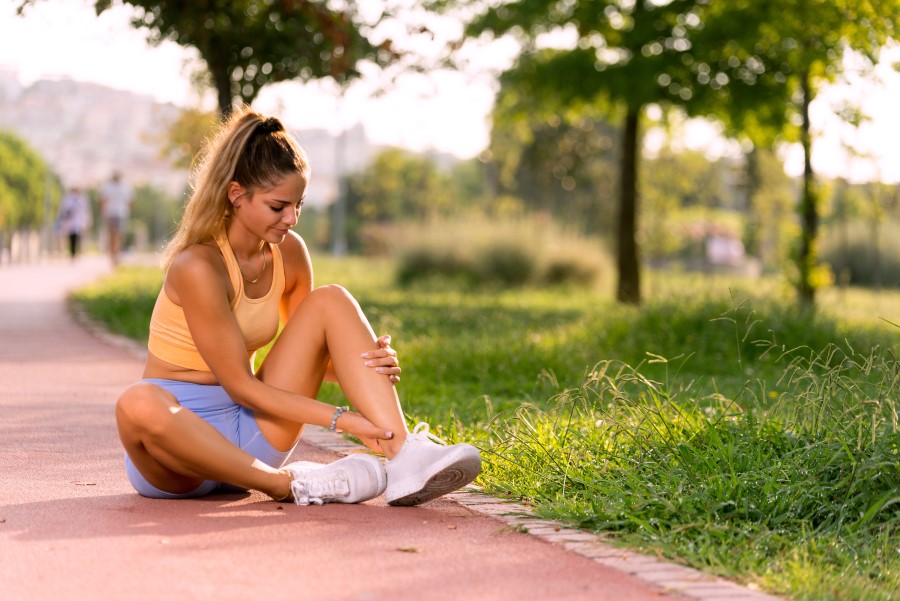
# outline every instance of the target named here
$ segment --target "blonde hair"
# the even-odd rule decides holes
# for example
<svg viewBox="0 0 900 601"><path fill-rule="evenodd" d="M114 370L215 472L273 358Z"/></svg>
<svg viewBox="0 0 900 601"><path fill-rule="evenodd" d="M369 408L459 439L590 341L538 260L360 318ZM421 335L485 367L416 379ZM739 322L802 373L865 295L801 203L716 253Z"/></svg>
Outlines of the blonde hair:
<svg viewBox="0 0 900 601"><path fill-rule="evenodd" d="M308 177L310 169L306 153L286 130L280 120L259 113L247 107L237 111L223 124L198 156L192 171L191 184L192 191L175 234L164 250L163 265L166 270L176 255L190 246L211 241L223 234L234 213L234 208L227 198L227 187L233 180L252 194L258 189L274 187L288 175L298 173Z"/></svg>

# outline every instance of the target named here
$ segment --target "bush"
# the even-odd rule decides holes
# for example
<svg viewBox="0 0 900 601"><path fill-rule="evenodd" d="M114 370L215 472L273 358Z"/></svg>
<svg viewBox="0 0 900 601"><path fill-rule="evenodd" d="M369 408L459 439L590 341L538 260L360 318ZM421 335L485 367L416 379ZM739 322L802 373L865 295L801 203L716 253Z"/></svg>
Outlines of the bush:
<svg viewBox="0 0 900 601"><path fill-rule="evenodd" d="M900 287L900 222L893 221L881 224L878 239L873 238L872 224L862 221L852 221L845 224L834 224L823 237L821 256L824 261L831 265L832 270L841 284L846 285Z"/></svg>
<svg viewBox="0 0 900 601"><path fill-rule="evenodd" d="M606 270L609 261L602 252L600 240L589 240L565 232L553 223L530 220L495 222L477 220L473 221L437 221L426 224L398 226L389 236L391 253L397 258L397 277L400 284L407 285L416 281L442 279L473 286L521 287L525 286L570 285L591 288Z"/></svg>

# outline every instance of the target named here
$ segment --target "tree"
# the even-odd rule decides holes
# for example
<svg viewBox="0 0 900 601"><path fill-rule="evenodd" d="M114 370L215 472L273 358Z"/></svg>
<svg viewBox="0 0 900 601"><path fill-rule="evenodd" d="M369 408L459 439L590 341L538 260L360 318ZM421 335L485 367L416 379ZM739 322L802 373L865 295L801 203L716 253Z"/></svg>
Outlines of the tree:
<svg viewBox="0 0 900 601"><path fill-rule="evenodd" d="M183 46L195 48L206 65L223 117L229 114L236 103L250 104L264 85L295 79L303 81L329 77L342 84L359 76L358 63L367 60L379 65L389 64L395 57L389 40L377 45L368 39L352 1L340 3L341 8L334 8L336 3L324 0L195 0L188 2L177 0L121 0L138 10L132 21L134 27L147 30L149 43L156 44L168 40ZM112 6L114 0L94 0L94 6L98 15ZM20 11L35 0L21 0Z"/></svg>
<svg viewBox="0 0 900 601"><path fill-rule="evenodd" d="M465 35L474 39L486 33L495 36L512 35L520 41L522 50L515 67L503 75L509 84L518 86L523 93L564 110L584 105L603 106L610 115L621 119L622 139L620 158L617 258L618 277L617 298L622 302L639 303L641 299L639 251L635 235L638 210L638 172L641 147L641 119L644 108L651 104L672 107L685 106L692 98L692 86L695 76L688 67L716 50L694 46L692 36L702 28L711 4L708 0L575 0L564 2L553 0L513 0L496 5L480 4L481 9L467 24ZM577 39L570 49L540 49L537 38L547 33L561 31L572 35ZM445 0L436 4L444 6L465 5L470 11L472 2Z"/></svg>
<svg viewBox="0 0 900 601"><path fill-rule="evenodd" d="M382 225L413 220L423 221L440 214L444 214L453 206L454 198L446 177L429 158L397 148L388 148L378 153L363 171L348 176L346 184L347 197L349 245L358 250L363 232L361 230L364 224ZM372 241L378 246L378 241Z"/></svg>
<svg viewBox="0 0 900 601"><path fill-rule="evenodd" d="M812 142L814 134L810 118L809 107L822 85L838 78L842 72L846 55L853 51L869 68L877 61L881 48L900 33L900 0L795 0L786 8L782 3L735 0L727 3L717 3L719 8L708 15L707 27L697 37L697 43L721 49L719 61L692 66L698 74L703 67L703 79L695 90L695 99L709 98L710 92L720 100L716 114L734 129L747 133L754 143L765 143L775 138L774 132L799 141L803 149L804 167L800 205L801 235L795 258L797 269L796 284L799 300L807 306L814 303L816 289L823 280L817 249L822 197L817 189L812 164Z"/></svg>
<svg viewBox="0 0 900 601"><path fill-rule="evenodd" d="M158 249L169 239L174 232L180 219L183 206L178 200L158 188L148 184L143 184L135 187L134 192L134 198L131 209L131 224L136 236L142 244L149 244L151 248Z"/></svg>
<svg viewBox="0 0 900 601"><path fill-rule="evenodd" d="M50 170L43 158L24 141L12 133L0 131L0 232L8 234L17 229L34 229L43 225L54 213L61 195L61 187L57 177Z"/></svg>
<svg viewBox="0 0 900 601"><path fill-rule="evenodd" d="M185 108L157 140L160 146L160 156L165 159L169 159L173 166L186 169L190 168L194 160L202 150L204 144L214 133L219 122L216 113L197 108Z"/></svg>
<svg viewBox="0 0 900 601"><path fill-rule="evenodd" d="M504 85L505 78L501 78L501 85L491 117L492 123L489 157L496 172L498 203L516 196L528 210L549 212L556 218L588 234L608 235L614 233L610 217L614 212L615 199L614 194L617 158L614 148L618 146L619 132L604 119L601 112L592 107L563 112L550 110L513 86Z"/></svg>

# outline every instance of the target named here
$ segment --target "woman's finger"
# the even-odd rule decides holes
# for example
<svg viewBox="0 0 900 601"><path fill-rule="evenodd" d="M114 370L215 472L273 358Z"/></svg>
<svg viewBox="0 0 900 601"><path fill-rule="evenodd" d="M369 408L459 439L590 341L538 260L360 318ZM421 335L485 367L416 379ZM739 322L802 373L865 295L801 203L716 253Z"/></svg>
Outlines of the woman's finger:
<svg viewBox="0 0 900 601"><path fill-rule="evenodd" d="M345 431L360 438L366 438L380 440L389 440L394 437L392 432L377 427L368 420L359 414L354 412L344 412L340 417L337 424L337 429Z"/></svg>
<svg viewBox="0 0 900 601"><path fill-rule="evenodd" d="M367 359L374 358L397 357L397 351L391 348L385 348L377 350L368 351L361 354L361 357Z"/></svg>

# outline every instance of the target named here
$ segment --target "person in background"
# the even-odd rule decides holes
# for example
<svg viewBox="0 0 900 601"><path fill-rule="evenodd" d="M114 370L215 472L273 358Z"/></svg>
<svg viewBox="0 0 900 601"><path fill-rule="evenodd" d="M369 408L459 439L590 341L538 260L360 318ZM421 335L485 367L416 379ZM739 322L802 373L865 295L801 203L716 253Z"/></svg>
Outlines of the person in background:
<svg viewBox="0 0 900 601"><path fill-rule="evenodd" d="M80 252L84 233L90 228L92 221L89 201L86 194L77 186L72 186L61 201L57 223L60 231L67 238L70 257L73 261Z"/></svg>
<svg viewBox="0 0 900 601"><path fill-rule="evenodd" d="M447 445L429 433L424 422L409 432L395 386L401 369L389 336L376 337L358 302L340 285L313 286L312 262L305 241L295 232L311 173L306 153L278 120L247 108L235 111L209 145L192 178L193 189L177 231L165 250L165 279L150 320L147 358L142 380L123 392L115 406L119 435L126 452L126 474L137 492L146 497L169 499L200 497L218 491L257 489L278 501L292 498L298 505L362 502L384 494L389 505L407 506L420 504L469 484L481 471L479 449L469 444ZM330 463L288 462L306 423L346 431L386 458L386 465L365 452ZM350 405L337 407L315 399L324 379L338 382ZM255 352L275 340L258 369L253 370ZM462 351L449 349L447 360Z"/></svg>
<svg viewBox="0 0 900 601"><path fill-rule="evenodd" d="M129 185L122 180L122 174L118 171L114 171L109 181L100 189L100 212L106 224L108 235L108 246L110 258L114 266L118 266L122 247L124 230L130 214L130 208L132 200L132 191Z"/></svg>

